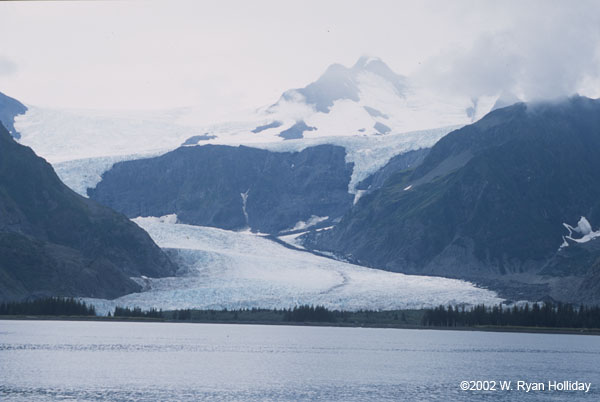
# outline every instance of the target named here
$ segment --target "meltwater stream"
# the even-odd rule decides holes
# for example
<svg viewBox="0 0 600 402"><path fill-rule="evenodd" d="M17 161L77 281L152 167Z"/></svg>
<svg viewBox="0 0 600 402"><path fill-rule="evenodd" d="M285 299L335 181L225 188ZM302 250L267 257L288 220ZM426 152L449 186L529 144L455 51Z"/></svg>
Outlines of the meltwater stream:
<svg viewBox="0 0 600 402"><path fill-rule="evenodd" d="M0 321L0 401L80 400L191 401L286 401L309 400L342 401L419 401L515 401L600 401L600 337L591 336L448 331L216 324L38 321ZM591 382L590 392L526 391L461 391L459 382L467 380L511 381L514 389L518 380L531 382L568 381Z"/></svg>

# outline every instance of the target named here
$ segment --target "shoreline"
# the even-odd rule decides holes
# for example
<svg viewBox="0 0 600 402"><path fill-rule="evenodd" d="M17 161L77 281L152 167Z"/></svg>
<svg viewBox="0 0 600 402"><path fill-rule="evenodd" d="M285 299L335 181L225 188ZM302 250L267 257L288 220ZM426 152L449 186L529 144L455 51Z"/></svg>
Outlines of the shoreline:
<svg viewBox="0 0 600 402"><path fill-rule="evenodd" d="M600 335L600 329L570 328L535 327L503 326L442 327L438 326L407 325L376 323L323 322L304 322L270 321L259 320L255 321L229 320L175 320L155 318L123 317L118 318L99 316L94 317L78 316L60 316L0 315L0 320L33 321L83 321L118 322L163 323L170 324L174 323L197 324L234 324L238 325L291 326L358 328L400 329L419 330L466 331L489 332L522 333L543 334L576 335L591 335L596 336Z"/></svg>

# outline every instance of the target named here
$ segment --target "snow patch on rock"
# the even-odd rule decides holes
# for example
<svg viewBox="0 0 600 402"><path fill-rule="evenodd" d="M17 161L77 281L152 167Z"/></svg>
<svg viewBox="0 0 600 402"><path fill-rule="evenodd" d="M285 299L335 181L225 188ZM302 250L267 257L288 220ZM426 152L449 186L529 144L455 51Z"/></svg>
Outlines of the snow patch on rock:
<svg viewBox="0 0 600 402"><path fill-rule="evenodd" d="M300 221L296 223L294 227L286 231L289 232L307 229L321 222L325 221L330 218L327 216L321 217L314 215L313 215L306 221Z"/></svg>
<svg viewBox="0 0 600 402"><path fill-rule="evenodd" d="M568 236L563 236L563 242L559 249L569 246L568 240L578 243L586 243L596 238L600 237L600 230L594 232L590 223L586 217L582 216L578 222L577 226L574 227L564 222L563 225L569 232ZM573 238L573 233L577 233L582 236L578 238Z"/></svg>

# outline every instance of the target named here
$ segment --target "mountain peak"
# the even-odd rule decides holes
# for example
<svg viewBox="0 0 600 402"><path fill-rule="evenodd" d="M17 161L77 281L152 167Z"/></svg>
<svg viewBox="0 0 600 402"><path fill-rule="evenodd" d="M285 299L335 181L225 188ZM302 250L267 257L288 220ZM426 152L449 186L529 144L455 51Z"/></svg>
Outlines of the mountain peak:
<svg viewBox="0 0 600 402"><path fill-rule="evenodd" d="M354 70L366 69L369 65L374 64L385 64L382 60L381 58L372 56L362 55L356 62L352 68Z"/></svg>
<svg viewBox="0 0 600 402"><path fill-rule="evenodd" d="M320 78L332 74L342 74L347 73L349 69L343 65L339 63L334 63L330 65L329 65L325 71L321 76Z"/></svg>
<svg viewBox="0 0 600 402"><path fill-rule="evenodd" d="M303 88L288 90L282 95L282 99L289 101L297 99L299 93L303 98L306 103L315 107L318 112L328 113L336 100L346 99L358 102L360 99L359 76L365 73L372 73L382 78L387 81L396 89L397 95L401 95L406 87L406 78L393 72L380 58L367 56L361 56L354 65L350 68L338 63L331 64L322 75L314 82Z"/></svg>

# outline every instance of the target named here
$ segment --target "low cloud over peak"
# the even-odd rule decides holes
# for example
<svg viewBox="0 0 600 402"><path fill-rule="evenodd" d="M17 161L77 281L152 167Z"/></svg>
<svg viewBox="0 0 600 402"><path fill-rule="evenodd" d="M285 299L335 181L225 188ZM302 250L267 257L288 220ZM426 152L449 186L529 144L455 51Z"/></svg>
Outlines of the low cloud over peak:
<svg viewBox="0 0 600 402"><path fill-rule="evenodd" d="M566 96L581 92L586 95L597 96L598 92L594 85L600 78L600 14L590 13L584 2L572 3L555 3L536 14L519 12L519 7L513 7L514 24L503 30L481 34L469 47L445 51L430 59L415 75L420 80L435 88L452 92L460 92L473 97L485 95L511 94L528 101Z"/></svg>

